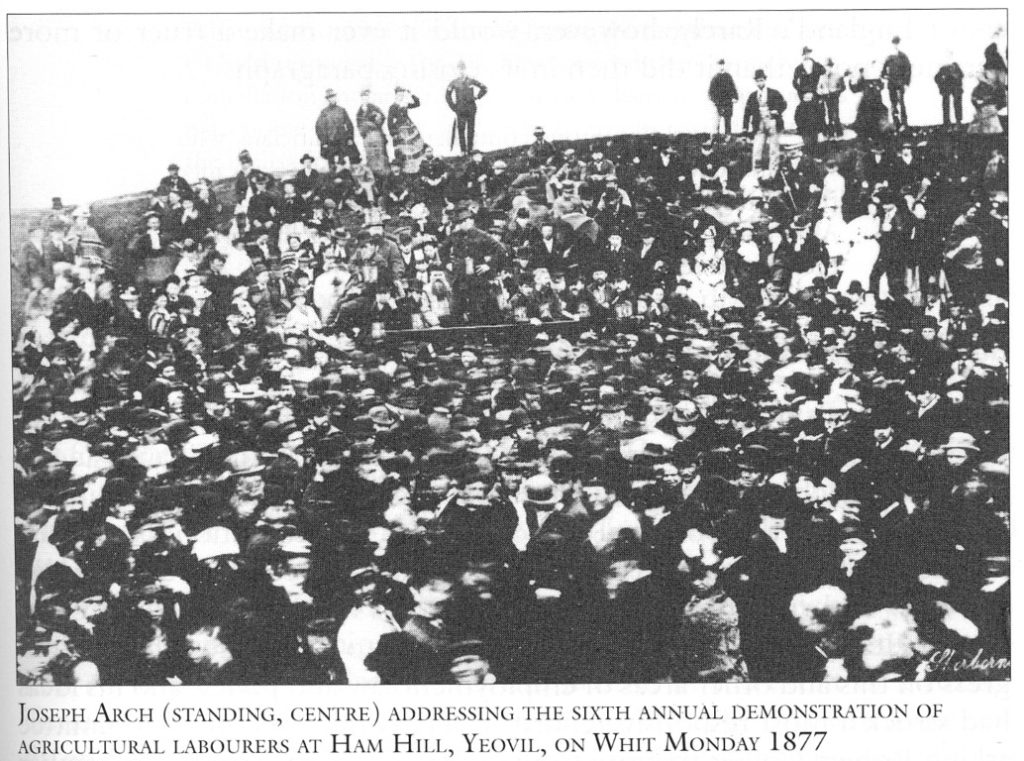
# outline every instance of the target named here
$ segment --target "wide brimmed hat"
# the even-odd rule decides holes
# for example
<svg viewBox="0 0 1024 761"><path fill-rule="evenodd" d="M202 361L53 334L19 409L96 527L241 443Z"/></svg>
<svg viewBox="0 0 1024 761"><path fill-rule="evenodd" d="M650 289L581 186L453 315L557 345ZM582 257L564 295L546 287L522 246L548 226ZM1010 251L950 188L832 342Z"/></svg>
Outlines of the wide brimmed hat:
<svg viewBox="0 0 1024 761"><path fill-rule="evenodd" d="M335 97L337 97L337 94L333 88L328 88L325 93L325 98L328 99Z"/></svg>
<svg viewBox="0 0 1024 761"><path fill-rule="evenodd" d="M230 455L225 459L224 466L224 470L217 480L226 480L230 478L257 474L263 472L265 468L257 452L253 451L242 451Z"/></svg>
<svg viewBox="0 0 1024 761"><path fill-rule="evenodd" d="M213 526L202 531L196 536L192 548L192 554L200 561L214 558L240 554L240 547L238 541L230 529L222 526Z"/></svg>
<svg viewBox="0 0 1024 761"><path fill-rule="evenodd" d="M938 448L944 451L951 449L961 449L971 451L980 451L976 445L974 436L964 432L955 432L950 434L947 442Z"/></svg>

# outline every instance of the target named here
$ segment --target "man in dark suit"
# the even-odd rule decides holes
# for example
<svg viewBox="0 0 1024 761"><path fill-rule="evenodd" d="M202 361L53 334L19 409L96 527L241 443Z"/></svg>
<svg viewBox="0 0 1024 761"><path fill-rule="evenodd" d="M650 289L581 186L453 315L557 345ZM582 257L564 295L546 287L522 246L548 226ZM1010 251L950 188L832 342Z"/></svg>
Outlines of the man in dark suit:
<svg viewBox="0 0 1024 761"><path fill-rule="evenodd" d="M766 87L767 76L763 69L757 69L754 76L756 88L748 97L744 113L744 132L754 132L752 156L753 169L757 170L763 163L763 153L767 141L769 151L769 171L773 176L778 169L780 158L780 146L779 137L783 129L783 116L787 103L779 91Z"/></svg>
<svg viewBox="0 0 1024 761"><path fill-rule="evenodd" d="M540 239L533 242L528 248L529 255L528 268L533 269L540 267L546 268L550 271L554 269L564 268L568 265L564 258L566 248L565 244L556 240L553 223L546 221L541 224L540 233Z"/></svg>
<svg viewBox="0 0 1024 761"><path fill-rule="evenodd" d="M806 94L811 94L815 99L819 98L817 92L819 79L826 73L824 66L812 58L812 49L805 46L802 51L803 61L795 68L793 78L793 86L796 91L799 100L803 100Z"/></svg>
<svg viewBox="0 0 1024 761"><path fill-rule="evenodd" d="M193 193L191 184L184 178L179 175L179 167L176 163L172 163L167 167L168 175L162 178L159 184L157 192L158 195L166 195L170 192L175 190L181 198L191 198Z"/></svg>
<svg viewBox="0 0 1024 761"><path fill-rule="evenodd" d="M713 76L709 86L708 95L715 109L715 126L714 131L716 135L724 125L724 134L730 135L734 105L739 98L735 83L731 75L726 71L724 58L717 61L719 68L718 72Z"/></svg>
<svg viewBox="0 0 1024 761"><path fill-rule="evenodd" d="M934 79L939 91L942 103L943 125L950 125L950 112L952 103L953 114L957 125L961 125L963 112L963 81L964 75L962 70L950 54L950 62L938 69Z"/></svg>
<svg viewBox="0 0 1024 761"><path fill-rule="evenodd" d="M801 586L802 554L799 549L800 533L793 520L799 506L792 491L775 485L765 487L758 510L760 523L738 550L742 552L731 566L727 586L739 609L742 635L742 648L750 670L751 681L760 682L790 681L788 675L792 667L792 649L798 640L793 619L789 612L790 601Z"/></svg>
<svg viewBox="0 0 1024 761"><path fill-rule="evenodd" d="M654 153L650 161L648 170L660 195L667 201L674 199L685 179L685 170L674 146L667 145Z"/></svg>
<svg viewBox="0 0 1024 761"><path fill-rule="evenodd" d="M483 97L487 92L487 87L479 81L467 76L465 63L461 61L457 64L458 76L447 85L445 96L448 106L455 114L460 147L460 152L465 155L473 152L475 129L476 101Z"/></svg>
<svg viewBox="0 0 1024 761"><path fill-rule="evenodd" d="M890 98L890 108L893 124L900 131L905 130L908 125L904 95L906 89L910 84L912 68L909 58L899 47L901 41L899 36L892 37L893 53L886 58L881 73L882 80L886 82Z"/></svg>

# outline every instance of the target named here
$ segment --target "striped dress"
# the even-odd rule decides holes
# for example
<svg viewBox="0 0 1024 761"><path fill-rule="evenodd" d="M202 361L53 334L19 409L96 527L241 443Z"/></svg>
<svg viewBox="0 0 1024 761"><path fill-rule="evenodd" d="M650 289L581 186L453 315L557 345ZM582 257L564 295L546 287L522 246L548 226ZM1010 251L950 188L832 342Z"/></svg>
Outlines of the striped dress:
<svg viewBox="0 0 1024 761"><path fill-rule="evenodd" d="M420 101L417 96L412 95L408 107L396 102L391 105L388 115L388 129L393 141L395 158L402 162L403 172L407 174L416 174L419 170L419 166L425 152L426 146L418 129L407 114L409 109L419 107Z"/></svg>

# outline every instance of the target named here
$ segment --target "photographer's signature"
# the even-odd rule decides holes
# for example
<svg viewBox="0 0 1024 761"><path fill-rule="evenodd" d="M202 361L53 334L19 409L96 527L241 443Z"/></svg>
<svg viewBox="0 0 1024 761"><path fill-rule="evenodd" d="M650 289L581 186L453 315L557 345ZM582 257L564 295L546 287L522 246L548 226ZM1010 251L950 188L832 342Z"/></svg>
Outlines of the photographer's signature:
<svg viewBox="0 0 1024 761"><path fill-rule="evenodd" d="M936 650L928 660L932 671L949 672L974 671L988 674L1003 671L1010 671L1010 657L986 655L984 648L979 648L973 653L960 651L954 648L948 648L941 650Z"/></svg>

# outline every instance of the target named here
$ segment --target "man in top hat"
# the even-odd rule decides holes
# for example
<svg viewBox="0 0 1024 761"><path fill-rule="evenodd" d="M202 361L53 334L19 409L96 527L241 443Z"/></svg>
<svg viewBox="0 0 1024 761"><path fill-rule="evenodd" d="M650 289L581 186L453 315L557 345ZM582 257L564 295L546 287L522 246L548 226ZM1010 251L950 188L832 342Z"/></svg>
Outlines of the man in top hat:
<svg viewBox="0 0 1024 761"><path fill-rule="evenodd" d="M463 155L473 152L475 131L476 102L487 94L487 87L482 83L466 74L466 64L460 60L457 65L457 76L448 84L445 94L445 98L449 107L455 114L456 121L455 130L458 134L460 150Z"/></svg>
<svg viewBox="0 0 1024 761"><path fill-rule="evenodd" d="M882 69L881 78L886 83L890 99L890 107L893 123L897 130L902 131L908 127L905 100L905 91L911 80L912 66L909 58L900 48L901 38L895 35L892 39L893 51L885 60Z"/></svg>
<svg viewBox="0 0 1024 761"><path fill-rule="evenodd" d="M754 76L756 88L748 97L745 108L743 123L744 132L753 132L754 136L752 164L755 170L763 166L763 155L766 141L769 149L768 171L773 176L778 170L780 158L780 135L783 129L783 114L788 104L779 91L766 87L767 75L763 69L756 69Z"/></svg>
<svg viewBox="0 0 1024 761"><path fill-rule="evenodd" d="M708 96L715 109L713 134L721 134L730 135L734 105L739 99L737 88L731 74L726 71L726 63L724 59L717 60L718 70L709 83Z"/></svg>
<svg viewBox="0 0 1024 761"><path fill-rule="evenodd" d="M340 156L347 156L355 163L360 160L360 155L354 141L354 127L348 112L342 107L338 105L336 92L330 87L325 94L328 105L323 108L315 122L315 132L321 147L321 156L328 160L329 167L333 170Z"/></svg>

